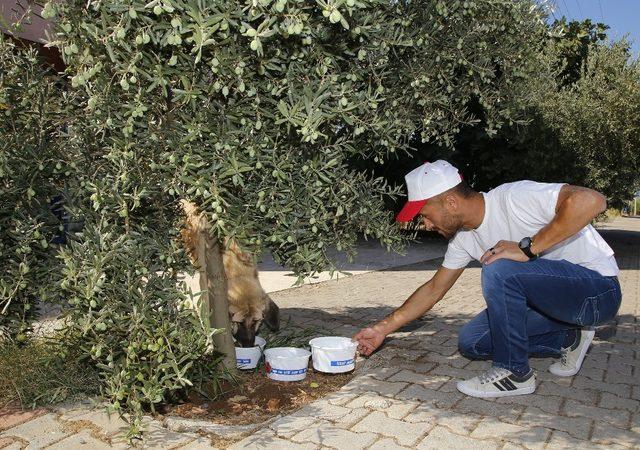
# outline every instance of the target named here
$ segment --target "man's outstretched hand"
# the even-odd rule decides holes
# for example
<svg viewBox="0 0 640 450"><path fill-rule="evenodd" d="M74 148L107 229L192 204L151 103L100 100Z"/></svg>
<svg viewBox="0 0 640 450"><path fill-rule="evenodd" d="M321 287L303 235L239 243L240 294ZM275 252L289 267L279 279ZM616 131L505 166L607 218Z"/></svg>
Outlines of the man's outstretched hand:
<svg viewBox="0 0 640 450"><path fill-rule="evenodd" d="M376 350L382 343L384 341L385 335L379 331L378 331L373 328L364 328L354 335L352 339L358 342L358 350L363 356L368 356Z"/></svg>

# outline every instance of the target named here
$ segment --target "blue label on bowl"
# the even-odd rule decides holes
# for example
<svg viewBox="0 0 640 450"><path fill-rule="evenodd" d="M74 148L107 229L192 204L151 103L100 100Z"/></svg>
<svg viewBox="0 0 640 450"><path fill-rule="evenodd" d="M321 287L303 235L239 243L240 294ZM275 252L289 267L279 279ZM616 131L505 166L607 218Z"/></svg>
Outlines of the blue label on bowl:
<svg viewBox="0 0 640 450"><path fill-rule="evenodd" d="M347 359L349 360L345 360L331 361L331 366L345 366L350 365L354 363L354 359Z"/></svg>
<svg viewBox="0 0 640 450"><path fill-rule="evenodd" d="M271 373L282 375L297 375L306 373L307 369L307 368L291 370L272 368L271 369Z"/></svg>
<svg viewBox="0 0 640 450"><path fill-rule="evenodd" d="M251 359L237 359L237 364L249 364L251 363Z"/></svg>

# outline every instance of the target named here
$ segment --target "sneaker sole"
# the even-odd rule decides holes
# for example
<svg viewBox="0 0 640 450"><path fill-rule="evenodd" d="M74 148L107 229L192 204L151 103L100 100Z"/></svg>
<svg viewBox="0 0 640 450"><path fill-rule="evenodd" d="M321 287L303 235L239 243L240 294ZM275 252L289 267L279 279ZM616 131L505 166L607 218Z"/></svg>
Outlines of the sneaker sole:
<svg viewBox="0 0 640 450"><path fill-rule="evenodd" d="M459 391L467 395L472 397L483 398L491 398L511 396L524 395L533 393L536 389L536 385L516 389L511 391L496 391L486 392L474 391L466 388L465 386L458 383L456 386Z"/></svg>
<svg viewBox="0 0 640 450"><path fill-rule="evenodd" d="M588 342L584 345L578 358L576 368L570 370L566 370L559 369L554 366L555 363L550 366L548 370L553 374L557 376L565 377L569 377L574 375L578 373L580 369L585 357L588 350L595 335L595 331L591 331L584 337Z"/></svg>

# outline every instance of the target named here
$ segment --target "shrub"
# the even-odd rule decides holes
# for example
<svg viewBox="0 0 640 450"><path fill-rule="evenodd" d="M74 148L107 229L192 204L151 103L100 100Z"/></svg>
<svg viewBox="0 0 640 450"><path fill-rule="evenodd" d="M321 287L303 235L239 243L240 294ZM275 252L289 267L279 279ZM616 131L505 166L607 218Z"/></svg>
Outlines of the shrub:
<svg viewBox="0 0 640 450"><path fill-rule="evenodd" d="M66 94L60 87L58 77L41 66L36 51L31 48L18 46L0 33L0 198L0 268L0 342L11 338L23 343L27 338L36 311L35 300L54 297L56 290L49 277L56 269L54 243L61 233L62 222L52 212L57 209L60 213L60 206L51 203L64 188L65 174L60 162L65 156L60 137L61 126L65 119Z"/></svg>
<svg viewBox="0 0 640 450"><path fill-rule="evenodd" d="M535 48L528 39L544 29L535 3L490 0L393 2L379 0L311 1L280 0L193 2L177 0L122 0L106 2L73 0L46 3L42 15L57 20L55 44L64 55L71 97L66 107L62 172L67 173L64 203L69 214L85 218L85 230L69 235L69 246L59 251L59 290L67 302L65 342L80 349L99 367L105 394L116 409L134 412L133 434L137 433L143 407L151 407L205 378L219 376L216 356L210 348L211 330L206 321L181 308L189 296L179 278L180 271L193 271L178 241L183 212L177 207L182 199L194 203L209 222L214 238L231 237L255 253L269 249L276 259L302 276L334 266L326 251L330 246L353 255L358 237L376 238L389 249L400 249L406 240L383 205L400 191L351 163L363 159L381 167L396 154L411 151L411 140L431 140L448 146L462 125L478 120L468 109L472 99L485 107L487 133L518 117L504 103L514 85L532 67L526 62Z"/></svg>

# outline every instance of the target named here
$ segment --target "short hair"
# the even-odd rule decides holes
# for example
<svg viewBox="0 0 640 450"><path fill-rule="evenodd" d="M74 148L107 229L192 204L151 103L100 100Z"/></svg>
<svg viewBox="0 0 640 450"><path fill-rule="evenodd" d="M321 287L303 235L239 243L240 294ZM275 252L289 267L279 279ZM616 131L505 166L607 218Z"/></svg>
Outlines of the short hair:
<svg viewBox="0 0 640 450"><path fill-rule="evenodd" d="M471 197L475 192L468 184L464 179L459 184L445 191L437 196L442 202L446 195L454 194L466 199Z"/></svg>

